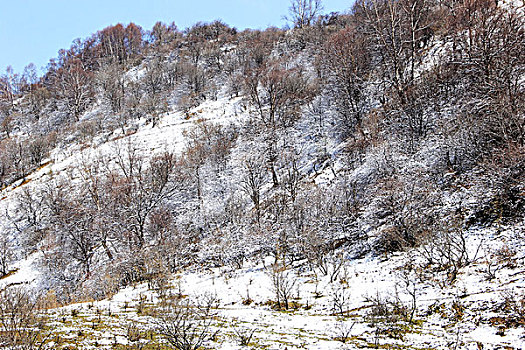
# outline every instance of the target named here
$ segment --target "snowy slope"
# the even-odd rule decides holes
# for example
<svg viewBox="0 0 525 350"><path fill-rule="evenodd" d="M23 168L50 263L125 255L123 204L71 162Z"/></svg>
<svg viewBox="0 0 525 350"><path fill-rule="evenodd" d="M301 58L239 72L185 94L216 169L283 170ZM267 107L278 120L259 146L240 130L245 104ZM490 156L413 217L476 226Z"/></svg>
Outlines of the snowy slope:
<svg viewBox="0 0 525 350"><path fill-rule="evenodd" d="M341 271L333 281L318 271L309 269L306 262L298 262L295 269L288 269L288 277L295 282L292 294L296 307L288 311L277 311L270 307L276 297L271 278L271 257L264 262L250 261L243 269L235 270L225 267L202 271L197 268L173 276L170 285L181 294L197 297L206 294L215 294L220 301L217 318L212 326L220 332L216 340L208 343L208 347L220 349L240 349L235 332L239 329L255 329L252 345L259 348L282 349L355 349L365 347L409 346L413 348L456 349L495 349L503 347L518 348L525 346L523 327L505 329L494 319L506 315L501 306L504 293L523 293L525 286L525 270L500 263L494 264L498 269L495 279L487 280L488 261L481 257L462 271L454 283L446 282L447 276L440 272L422 271L414 280L413 285L403 285L402 267L414 258L412 253L399 253L392 256L378 257L369 256L354 260L345 260ZM189 121L182 113L172 113L163 117L157 127L142 123L135 133L124 137L116 132L110 141L81 150L78 146L53 152L49 163L26 178L24 183L16 183L1 192L0 211L12 209L14 196L25 188L43 186L51 176L64 172L82 157L110 154L116 143L130 140L139 147L145 156L166 150L180 152L185 146L184 132L199 122L226 124L239 123L248 116L243 107L241 99L225 99L205 103L192 110ZM107 300L73 305L47 310L48 321L57 327L53 332L61 339L62 345L70 343L81 348L112 348L117 344L129 345L148 341L147 336L131 337L129 327L134 324L144 331L156 328L154 318L140 310L158 303L158 292L144 284L126 288ZM411 324L400 322L392 323L370 313L377 301L397 300L405 305L411 305L410 287L415 289L416 297L415 323ZM479 229L471 232L469 243L472 251L506 246L507 234L524 227L515 227L500 231ZM39 252L17 263L18 272L0 281L0 288L10 285L29 283L38 284L38 272L35 265ZM347 312L340 316L333 307L338 295L344 295L343 307ZM315 181L328 181L333 175L333 171L327 168ZM491 237L490 243L478 237ZM523 260L523 256L517 255L512 259ZM342 333L346 335L345 342L340 341ZM251 303L242 302L250 299Z"/></svg>

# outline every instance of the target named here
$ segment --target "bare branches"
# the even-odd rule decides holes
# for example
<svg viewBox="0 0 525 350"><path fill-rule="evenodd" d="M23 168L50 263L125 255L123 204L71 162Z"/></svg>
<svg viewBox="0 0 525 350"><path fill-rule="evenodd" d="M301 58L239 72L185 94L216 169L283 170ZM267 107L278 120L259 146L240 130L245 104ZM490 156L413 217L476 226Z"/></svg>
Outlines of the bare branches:
<svg viewBox="0 0 525 350"><path fill-rule="evenodd" d="M361 124L365 116L367 110L365 88L368 75L372 73L370 64L372 57L369 51L369 47L368 38L359 33L355 27L350 27L332 35L323 48L322 64L322 68L325 73L325 84L328 88L333 86L336 93L333 98L334 102L337 107L337 111L341 118L341 127L344 137L352 134L356 131L360 131Z"/></svg>
<svg viewBox="0 0 525 350"><path fill-rule="evenodd" d="M177 350L196 350L200 348L209 340L215 338L216 334L211 328L218 300L213 296L208 295L201 300L193 301L189 299L182 299L177 296L171 296L164 300L157 316L157 329L167 342Z"/></svg>
<svg viewBox="0 0 525 350"><path fill-rule="evenodd" d="M41 318L37 314L37 302L31 298L28 292L20 288L8 288L0 292L0 347L14 348L27 350L40 349L45 348L46 338L43 332L44 325Z"/></svg>
<svg viewBox="0 0 525 350"><path fill-rule="evenodd" d="M238 340L240 346L249 346L254 335L257 330L258 329L252 328L252 329L240 326L233 326L233 331L235 335Z"/></svg>
<svg viewBox="0 0 525 350"><path fill-rule="evenodd" d="M284 266L283 268L276 263L270 267L269 273L272 280L273 288L276 298L276 304L277 308L285 308L287 311L290 305L290 301L293 290L296 285L296 280L292 275L293 271L287 271Z"/></svg>
<svg viewBox="0 0 525 350"><path fill-rule="evenodd" d="M10 267L13 257L11 245L4 233L0 232L0 278L6 275L10 272Z"/></svg>
<svg viewBox="0 0 525 350"><path fill-rule="evenodd" d="M264 163L259 159L251 158L247 158L244 163L244 173L241 179L241 188L250 198L254 206L256 212L258 222L260 218L261 194L262 189L266 182L266 168Z"/></svg>
<svg viewBox="0 0 525 350"><path fill-rule="evenodd" d="M315 19L320 15L323 9L322 0L292 0L290 4L289 11L289 20L293 22L294 26L297 28L303 28L308 27L314 24Z"/></svg>
<svg viewBox="0 0 525 350"><path fill-rule="evenodd" d="M260 116L265 126L273 128L280 126L291 126L299 116L300 110L300 106L310 99L313 94L310 88L310 85L302 71L298 69L285 69L280 66L279 62L273 62L268 65L265 71L259 72L261 79L259 87L259 99L263 101L263 106L267 106L267 111Z"/></svg>

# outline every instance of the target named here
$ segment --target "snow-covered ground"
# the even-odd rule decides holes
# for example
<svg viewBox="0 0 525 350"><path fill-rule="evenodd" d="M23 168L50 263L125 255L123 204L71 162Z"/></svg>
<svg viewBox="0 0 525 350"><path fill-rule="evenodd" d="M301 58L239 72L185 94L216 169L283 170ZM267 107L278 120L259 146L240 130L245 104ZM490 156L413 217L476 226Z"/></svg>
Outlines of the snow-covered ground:
<svg viewBox="0 0 525 350"><path fill-rule="evenodd" d="M525 347L525 333L523 327L503 327L497 320L506 314L500 310L506 293L522 294L525 289L525 271L521 262L515 266L500 267L494 279L487 280L487 261L479 260L463 270L454 283L449 283L438 273L426 273L426 279L414 280L417 309L413 323L389 321L373 315L374 300L399 300L410 306L410 288L406 288L401 273L409 258L408 252L387 257L374 257L345 261L343 268L334 281L315 270L307 269L305 262L299 262L295 269L287 270L288 278L295 282L291 295L295 304L288 310L274 310L269 302L276 300L271 275L271 260L248 262L243 269L233 270L227 267L183 272L173 277L165 288L188 298L197 299L206 295L214 295L220 302L212 328L219 333L213 342L208 342L207 347L215 349L241 349L236 332L255 331L251 342L252 348L285 349L356 349L365 347L427 349L519 349ZM114 348L115 344L129 345L162 342L162 338L153 335L157 322L150 311L159 301L157 289L150 289L146 283L122 289L109 299L65 306L48 310L46 314L49 324L54 326L52 334L63 347L69 344L79 348ZM31 258L19 264L19 272L0 282L4 283L19 283L31 280L36 272L31 265ZM345 315L339 315L334 308L337 292L346 298L343 304ZM339 339L345 331L348 336L344 343Z"/></svg>
<svg viewBox="0 0 525 350"><path fill-rule="evenodd" d="M270 258L265 264L252 262L242 269L217 268L205 271L187 272L174 276L167 287L189 299L205 295L215 295L219 301L218 315L212 327L219 332L214 342L208 342L207 347L217 349L241 349L235 330L255 330L251 345L255 348L284 349L356 349L365 347L428 349L518 349L525 346L525 334L522 328L503 329L491 320L500 314L494 310L502 300L502 293L522 290L525 286L525 270L505 268L499 271L496 278L490 281L485 278L486 263L476 262L462 272L455 283L444 288L436 280L416 281L416 294L417 310L413 324L376 319L371 314L374 297L389 299L397 297L408 304L410 298L402 287L399 270L406 263L407 255L402 253L387 259L378 257L347 261L336 281L330 283L329 278L309 271L289 270L289 277L296 282L291 296L296 305L287 310L274 310L267 301L276 300L270 272ZM49 310L47 316L56 327L52 334L59 335L63 346L69 343L82 348L112 348L115 343L129 345L135 343L162 342L161 338L147 339L147 331L155 328L156 320L146 311L158 303L158 292L148 288L147 283L126 288L107 300L72 305ZM334 312L334 294L343 292L348 298L344 306L346 313L344 317ZM132 337L130 334L130 324L136 325L144 334ZM339 340L343 330L349 330L345 344ZM253 301L247 305L248 298Z"/></svg>

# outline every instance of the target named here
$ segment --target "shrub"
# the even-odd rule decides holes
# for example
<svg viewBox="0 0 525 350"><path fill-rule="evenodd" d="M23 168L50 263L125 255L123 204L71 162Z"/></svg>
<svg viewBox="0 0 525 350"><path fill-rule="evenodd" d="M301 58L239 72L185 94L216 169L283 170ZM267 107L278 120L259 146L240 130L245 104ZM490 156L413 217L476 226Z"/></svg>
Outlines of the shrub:
<svg viewBox="0 0 525 350"><path fill-rule="evenodd" d="M216 315L215 310L218 304L217 297L208 294L199 300L183 299L177 295L172 295L166 297L160 304L157 315L157 330L172 347L177 350L196 350L200 348L209 340L214 339L218 333L211 329L212 321Z"/></svg>
<svg viewBox="0 0 525 350"><path fill-rule="evenodd" d="M44 326L43 320L37 313L38 302L32 299L29 292L21 288L9 288L0 291L0 334L3 334L0 338L0 348L17 348L30 350L35 349L45 349L46 345L47 337L43 330Z"/></svg>

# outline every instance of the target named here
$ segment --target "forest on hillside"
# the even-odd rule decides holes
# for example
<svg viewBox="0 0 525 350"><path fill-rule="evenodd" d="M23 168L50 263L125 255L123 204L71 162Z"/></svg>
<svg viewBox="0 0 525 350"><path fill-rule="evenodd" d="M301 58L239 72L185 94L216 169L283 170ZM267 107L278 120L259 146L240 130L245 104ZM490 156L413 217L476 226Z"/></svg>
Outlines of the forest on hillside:
<svg viewBox="0 0 525 350"><path fill-rule="evenodd" d="M173 273L184 269L221 266L242 267L247 262L271 256L280 267L303 261L306 267L330 274L345 260L400 251L416 251L431 274L443 274L451 285L460 270L473 261L467 243L470 229L522 223L525 205L525 26L523 5L518 1L478 0L357 0L348 13L321 14L320 0L305 8L291 8L292 29L237 30L222 22L200 23L181 31L175 24L158 23L149 31L133 23L107 27L59 52L58 57L50 60L43 77L31 64L20 74L8 69L0 78L0 184L2 200L16 192L0 215L0 276L8 275L15 261L37 254L42 291L54 291L60 303L106 298L127 285L143 281L162 283ZM184 148L145 150L130 138L142 127L161 131L164 118L177 112L192 126L184 132ZM198 118L200 104L223 100L233 104L237 118L225 123L207 123ZM47 182L33 186L29 175L56 161L60 155L79 151L80 157L61 173L49 173ZM90 152L111 143L110 152ZM523 231L517 230L515 239L523 238Z"/></svg>

